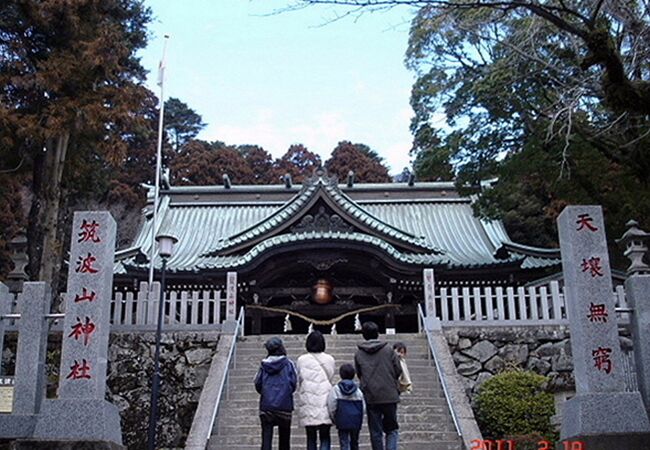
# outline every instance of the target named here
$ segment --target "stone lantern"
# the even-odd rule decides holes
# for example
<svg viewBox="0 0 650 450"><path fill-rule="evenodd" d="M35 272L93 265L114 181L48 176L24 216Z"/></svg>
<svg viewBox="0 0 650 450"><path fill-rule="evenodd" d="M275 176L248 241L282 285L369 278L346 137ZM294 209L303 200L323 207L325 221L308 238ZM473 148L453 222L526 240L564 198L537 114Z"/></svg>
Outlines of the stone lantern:
<svg viewBox="0 0 650 450"><path fill-rule="evenodd" d="M624 255L630 259L631 263L627 270L628 275L646 273L650 273L650 266L643 261L643 259L648 249L646 242L650 236L650 234L640 229L637 222L631 219L626 225L628 229L627 230L620 239L616 240L617 243L625 245Z"/></svg>

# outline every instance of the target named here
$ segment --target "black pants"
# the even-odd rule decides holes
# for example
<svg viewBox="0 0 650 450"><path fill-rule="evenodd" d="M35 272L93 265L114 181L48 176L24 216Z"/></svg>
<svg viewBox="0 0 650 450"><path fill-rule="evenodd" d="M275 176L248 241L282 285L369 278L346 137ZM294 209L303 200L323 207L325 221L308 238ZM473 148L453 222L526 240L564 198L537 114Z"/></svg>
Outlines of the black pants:
<svg viewBox="0 0 650 450"><path fill-rule="evenodd" d="M279 438L279 450L290 450L291 415L291 413L286 413L278 414L271 412L262 412L260 415L262 430L262 439L261 450L272 450L273 432L273 427L278 426Z"/></svg>
<svg viewBox="0 0 650 450"><path fill-rule="evenodd" d="M315 426L306 426L307 442L307 450L330 450L331 446L330 431L330 425L319 425ZM317 439L317 432L320 439L320 446L318 446Z"/></svg>

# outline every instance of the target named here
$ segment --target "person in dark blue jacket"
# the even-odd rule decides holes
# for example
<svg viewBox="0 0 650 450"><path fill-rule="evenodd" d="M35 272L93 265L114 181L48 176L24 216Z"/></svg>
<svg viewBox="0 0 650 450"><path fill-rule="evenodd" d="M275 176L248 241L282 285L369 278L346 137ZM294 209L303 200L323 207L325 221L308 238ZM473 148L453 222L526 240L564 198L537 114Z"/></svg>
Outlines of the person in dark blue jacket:
<svg viewBox="0 0 650 450"><path fill-rule="evenodd" d="M256 390L260 395L260 401L259 406L262 431L262 441L261 450L272 450L273 427L278 425L279 433L279 450L290 450L290 434L293 406L293 394L297 385L297 374L295 364L286 355L286 351L280 338L272 337L264 344L268 354L262 361L254 381Z"/></svg>
<svg viewBox="0 0 650 450"><path fill-rule="evenodd" d="M338 431L340 446L341 450L359 450L359 436L365 410L365 403L363 394L361 390L354 381L355 371L354 367L350 364L343 364L340 368L339 372L341 380L338 384L333 387L328 398L328 410L333 423L336 425Z"/></svg>

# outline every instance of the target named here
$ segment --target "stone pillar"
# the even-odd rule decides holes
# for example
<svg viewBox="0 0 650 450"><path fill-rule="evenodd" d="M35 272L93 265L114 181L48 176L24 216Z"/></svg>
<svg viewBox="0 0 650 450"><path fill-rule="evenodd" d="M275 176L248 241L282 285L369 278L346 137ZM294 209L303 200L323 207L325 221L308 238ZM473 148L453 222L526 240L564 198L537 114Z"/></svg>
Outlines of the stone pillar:
<svg viewBox="0 0 650 450"><path fill-rule="evenodd" d="M23 286L23 292L20 296L18 303L21 316L19 320L16 360L15 380L13 413L21 415L37 414L40 410L41 403L45 395L44 376L48 330L47 322L45 316L49 311L51 299L51 291L49 286L42 282L26 282Z"/></svg>
<svg viewBox="0 0 650 450"><path fill-rule="evenodd" d="M633 310L630 320L630 324L634 348L637 383L647 411L650 415L650 266L643 261L648 249L646 242L650 239L650 234L639 228L639 223L631 219L627 224L627 230L617 242L625 246L624 255L629 258L631 263L627 270L628 277L625 283L626 302Z"/></svg>
<svg viewBox="0 0 650 450"><path fill-rule="evenodd" d="M23 284L23 293L18 296L18 306L21 317L18 321L18 335L13 405L12 415L0 415L0 438L27 438L31 436L45 395L44 375L48 332L47 320L45 316L49 311L51 299L51 292L49 287L46 283L38 282L28 282Z"/></svg>
<svg viewBox="0 0 650 450"><path fill-rule="evenodd" d="M440 319L437 318L435 304L435 282L434 271L431 267L423 270L424 307L425 321L425 330L437 330L441 329L441 324Z"/></svg>
<svg viewBox="0 0 650 450"><path fill-rule="evenodd" d="M9 287L0 281L0 375L4 374L3 373L2 367L2 361L1 354L4 347L4 335L7 322L7 319L2 319L2 315L3 316L11 312L11 308L12 296L9 292Z"/></svg>
<svg viewBox="0 0 650 450"><path fill-rule="evenodd" d="M116 227L115 222L108 212L76 212L74 215L64 319L59 387L59 399L46 402L34 433L37 439L52 441L68 440L82 442L100 442L121 445L121 433L119 412L115 406L105 400L108 339L110 331L110 305L111 301Z"/></svg>
<svg viewBox="0 0 650 450"><path fill-rule="evenodd" d="M227 272L226 281L226 319L222 326L222 332L230 332L234 331L237 318L237 272Z"/></svg>
<svg viewBox="0 0 650 450"><path fill-rule="evenodd" d="M602 212L600 206L567 206L557 219L570 330L576 388L576 396L565 403L562 417L561 440L582 441L589 450L624 448L630 450L646 448L644 440L650 438L650 425L639 393L624 392L622 357L618 335L610 267Z"/></svg>
<svg viewBox="0 0 650 450"><path fill-rule="evenodd" d="M650 274L646 274L640 275L636 274L629 277L625 283L625 290L628 306L632 308L633 312L630 319L631 332L632 336L638 387L643 399L646 410L650 416Z"/></svg>

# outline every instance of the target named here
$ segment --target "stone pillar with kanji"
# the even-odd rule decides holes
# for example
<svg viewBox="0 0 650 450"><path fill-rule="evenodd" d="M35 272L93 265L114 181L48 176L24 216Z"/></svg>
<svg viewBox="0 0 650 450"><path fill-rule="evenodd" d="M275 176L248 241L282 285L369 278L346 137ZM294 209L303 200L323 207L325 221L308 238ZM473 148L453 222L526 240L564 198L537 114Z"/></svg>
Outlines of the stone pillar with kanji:
<svg viewBox="0 0 650 450"><path fill-rule="evenodd" d="M226 332L230 332L234 331L236 327L237 315L237 272L227 272L226 277L226 319L222 326L222 331Z"/></svg>
<svg viewBox="0 0 650 450"><path fill-rule="evenodd" d="M86 442L106 442L116 445L121 445L120 417L117 408L105 400L108 343L110 330L110 317L116 229L115 222L109 212L75 212L73 221L63 333L58 399L46 402L36 428L35 437L47 440L72 440Z"/></svg>
<svg viewBox="0 0 650 450"><path fill-rule="evenodd" d="M425 316L424 323L425 329L430 330L437 330L441 329L441 322L436 313L435 300L435 284L434 271L431 267L423 270L423 280L424 302L424 312Z"/></svg>
<svg viewBox="0 0 650 450"><path fill-rule="evenodd" d="M619 342L610 266L602 211L599 206L567 206L558 218L558 224L566 300L568 311L576 390L576 396L565 403L562 416L561 440L582 441L589 450L624 448L631 450L646 448L647 440L650 435L650 425L639 392L625 392L623 373L622 354Z"/></svg>

